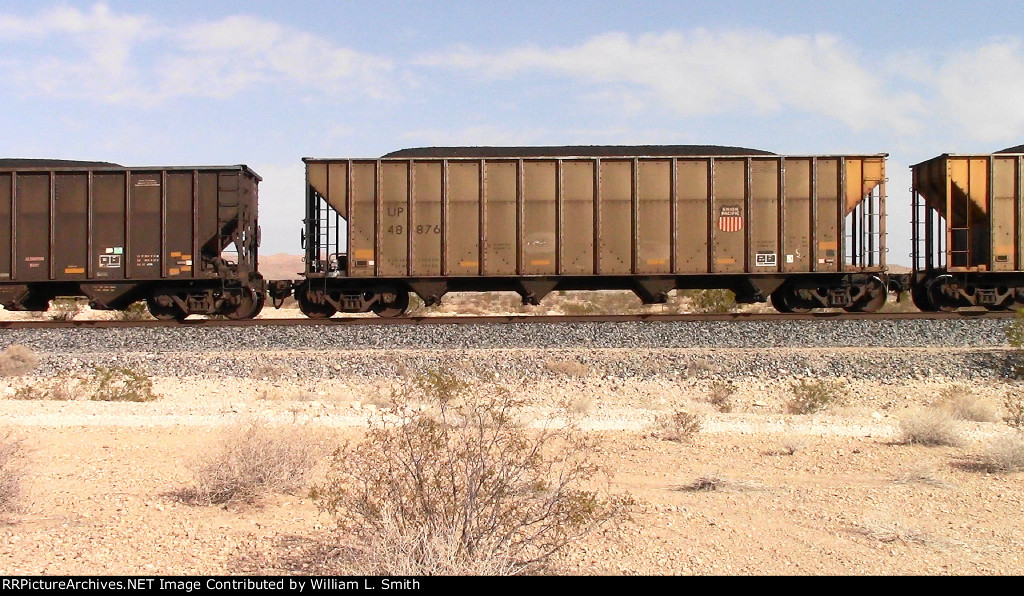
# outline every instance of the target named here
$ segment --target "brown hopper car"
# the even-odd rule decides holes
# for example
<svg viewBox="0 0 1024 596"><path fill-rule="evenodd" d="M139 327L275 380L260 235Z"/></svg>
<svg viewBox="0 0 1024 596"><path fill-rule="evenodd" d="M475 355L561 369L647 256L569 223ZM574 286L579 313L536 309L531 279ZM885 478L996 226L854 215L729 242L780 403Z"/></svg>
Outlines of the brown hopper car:
<svg viewBox="0 0 1024 596"><path fill-rule="evenodd" d="M95 309L123 309L137 300L146 300L153 315L166 319L183 319L189 314L220 314L235 318L253 317L264 304L265 285L258 271L257 187L261 178L245 166L153 168L130 168L104 163L19 160L0 160L0 247L0 304L10 310L46 310L49 301L59 296L87 296Z"/></svg>
<svg viewBox="0 0 1024 596"><path fill-rule="evenodd" d="M413 291L430 305L451 291L517 291L525 303L536 304L552 290L632 289L645 303L663 303L672 289L726 288L734 291L739 302L771 301L781 311L805 311L820 307L841 307L853 311L876 311L885 301L885 155L781 156L737 148L679 146L675 147L436 148L406 150L378 159L306 159L305 279L294 291L301 308L308 316L325 317L337 312L374 312L385 317L403 314Z"/></svg>
<svg viewBox="0 0 1024 596"><path fill-rule="evenodd" d="M1020 308L1024 303L1024 192L1024 147L1017 147L1000 153L976 155L945 154L912 166L913 246L912 298L916 306L925 311L950 310L967 306L983 306L993 310Z"/></svg>

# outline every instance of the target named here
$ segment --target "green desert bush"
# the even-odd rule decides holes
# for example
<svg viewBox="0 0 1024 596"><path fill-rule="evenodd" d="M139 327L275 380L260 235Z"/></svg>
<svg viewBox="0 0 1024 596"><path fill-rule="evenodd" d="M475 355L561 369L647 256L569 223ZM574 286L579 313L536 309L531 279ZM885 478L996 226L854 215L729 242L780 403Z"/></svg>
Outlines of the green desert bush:
<svg viewBox="0 0 1024 596"><path fill-rule="evenodd" d="M685 291L684 295L689 297L691 301L693 311L703 313L724 313L731 312L736 309L737 305L735 298L735 294L730 290L720 289L708 289L704 290L693 290Z"/></svg>
<svg viewBox="0 0 1024 596"><path fill-rule="evenodd" d="M837 382L824 379L815 379L801 378L791 385L792 396L785 404L785 411L790 414L810 414L818 412L842 401L841 388Z"/></svg>
<svg viewBox="0 0 1024 596"><path fill-rule="evenodd" d="M77 299L72 297L59 297L50 302L50 307L47 313L50 319L57 321L70 321L83 311L86 305Z"/></svg>
<svg viewBox="0 0 1024 596"><path fill-rule="evenodd" d="M89 383L89 399L95 401L119 401L142 402L152 401L158 398L153 390L153 380L143 371L129 366L114 366L110 367L98 366L93 369Z"/></svg>
<svg viewBox="0 0 1024 596"><path fill-rule="evenodd" d="M145 301L139 301L131 304L126 308L122 310L114 311L114 316L115 320L128 321L133 321L152 320L153 318L149 311Z"/></svg>

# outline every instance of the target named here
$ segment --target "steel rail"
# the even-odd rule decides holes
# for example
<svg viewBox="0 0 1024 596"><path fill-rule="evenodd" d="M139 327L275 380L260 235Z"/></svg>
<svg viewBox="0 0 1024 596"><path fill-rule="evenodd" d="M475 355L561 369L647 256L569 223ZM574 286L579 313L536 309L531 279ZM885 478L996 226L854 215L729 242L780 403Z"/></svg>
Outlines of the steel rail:
<svg viewBox="0 0 1024 596"><path fill-rule="evenodd" d="M369 317L338 317L323 319L297 318L261 318L242 320L218 319L187 319L183 321L142 320L136 321L110 320L18 320L0 321L0 329L89 328L158 327L287 326L372 325L381 325L528 324L651 322L755 321L762 322L849 320L938 320L983 318L1008 319L1018 316L1012 311L994 311L972 310L968 311L940 312L863 313L850 313L843 311L832 311L808 313L751 313L629 314L591 315L499 315L475 316L420 316L393 318Z"/></svg>

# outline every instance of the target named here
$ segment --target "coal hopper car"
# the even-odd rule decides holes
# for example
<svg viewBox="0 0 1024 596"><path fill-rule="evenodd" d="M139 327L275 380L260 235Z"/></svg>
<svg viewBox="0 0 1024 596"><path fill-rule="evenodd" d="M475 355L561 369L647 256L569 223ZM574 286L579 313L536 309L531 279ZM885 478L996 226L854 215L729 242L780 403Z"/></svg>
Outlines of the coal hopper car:
<svg viewBox="0 0 1024 596"><path fill-rule="evenodd" d="M1024 146L990 154L943 154L911 167L913 212L912 231L913 246L912 299L922 311L955 310L962 307L983 306L990 310L1018 309L1024 306L1024 210Z"/></svg>
<svg viewBox="0 0 1024 596"><path fill-rule="evenodd" d="M433 305L449 292L515 291L529 304L536 304L550 291L632 289L644 303L663 303L673 289L732 289L738 302L771 301L778 310L789 312L836 306L852 311L876 311L885 301L885 154L784 156L749 149L705 146L594 147L442 147L402 150L380 158L306 159L305 272L294 293L302 311L310 317L327 317L337 312L374 312L384 317L404 314L412 292Z"/></svg>
<svg viewBox="0 0 1024 596"><path fill-rule="evenodd" d="M152 314L160 319L182 319L191 314L222 315L232 318L249 318L258 313L264 302L265 284L258 270L257 188L261 177L245 166L163 167L124 167L113 164L48 160L1 160L0 173L0 303L8 310L46 310L50 301L59 296L87 297L92 307L100 309L124 309L136 301L145 300Z"/></svg>

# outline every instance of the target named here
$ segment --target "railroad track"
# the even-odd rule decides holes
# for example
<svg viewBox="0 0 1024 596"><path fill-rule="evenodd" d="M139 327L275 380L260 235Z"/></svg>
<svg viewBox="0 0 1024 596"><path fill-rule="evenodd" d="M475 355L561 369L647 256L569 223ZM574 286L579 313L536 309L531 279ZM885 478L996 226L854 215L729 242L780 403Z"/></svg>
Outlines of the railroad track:
<svg viewBox="0 0 1024 596"><path fill-rule="evenodd" d="M1016 313L1012 311L967 310L952 312L854 313L839 311L782 314L778 313L662 314L586 315L498 315L476 316L430 316L393 318L369 317L337 317L325 319L295 318L262 318L243 320L217 319L187 319L183 321L140 320L135 321L95 320L32 320L0 321L0 329L86 328L163 327L279 326L382 325L422 325L552 323L651 322L750 321L765 322L843 320L940 320L980 318L995 319L1015 318Z"/></svg>

